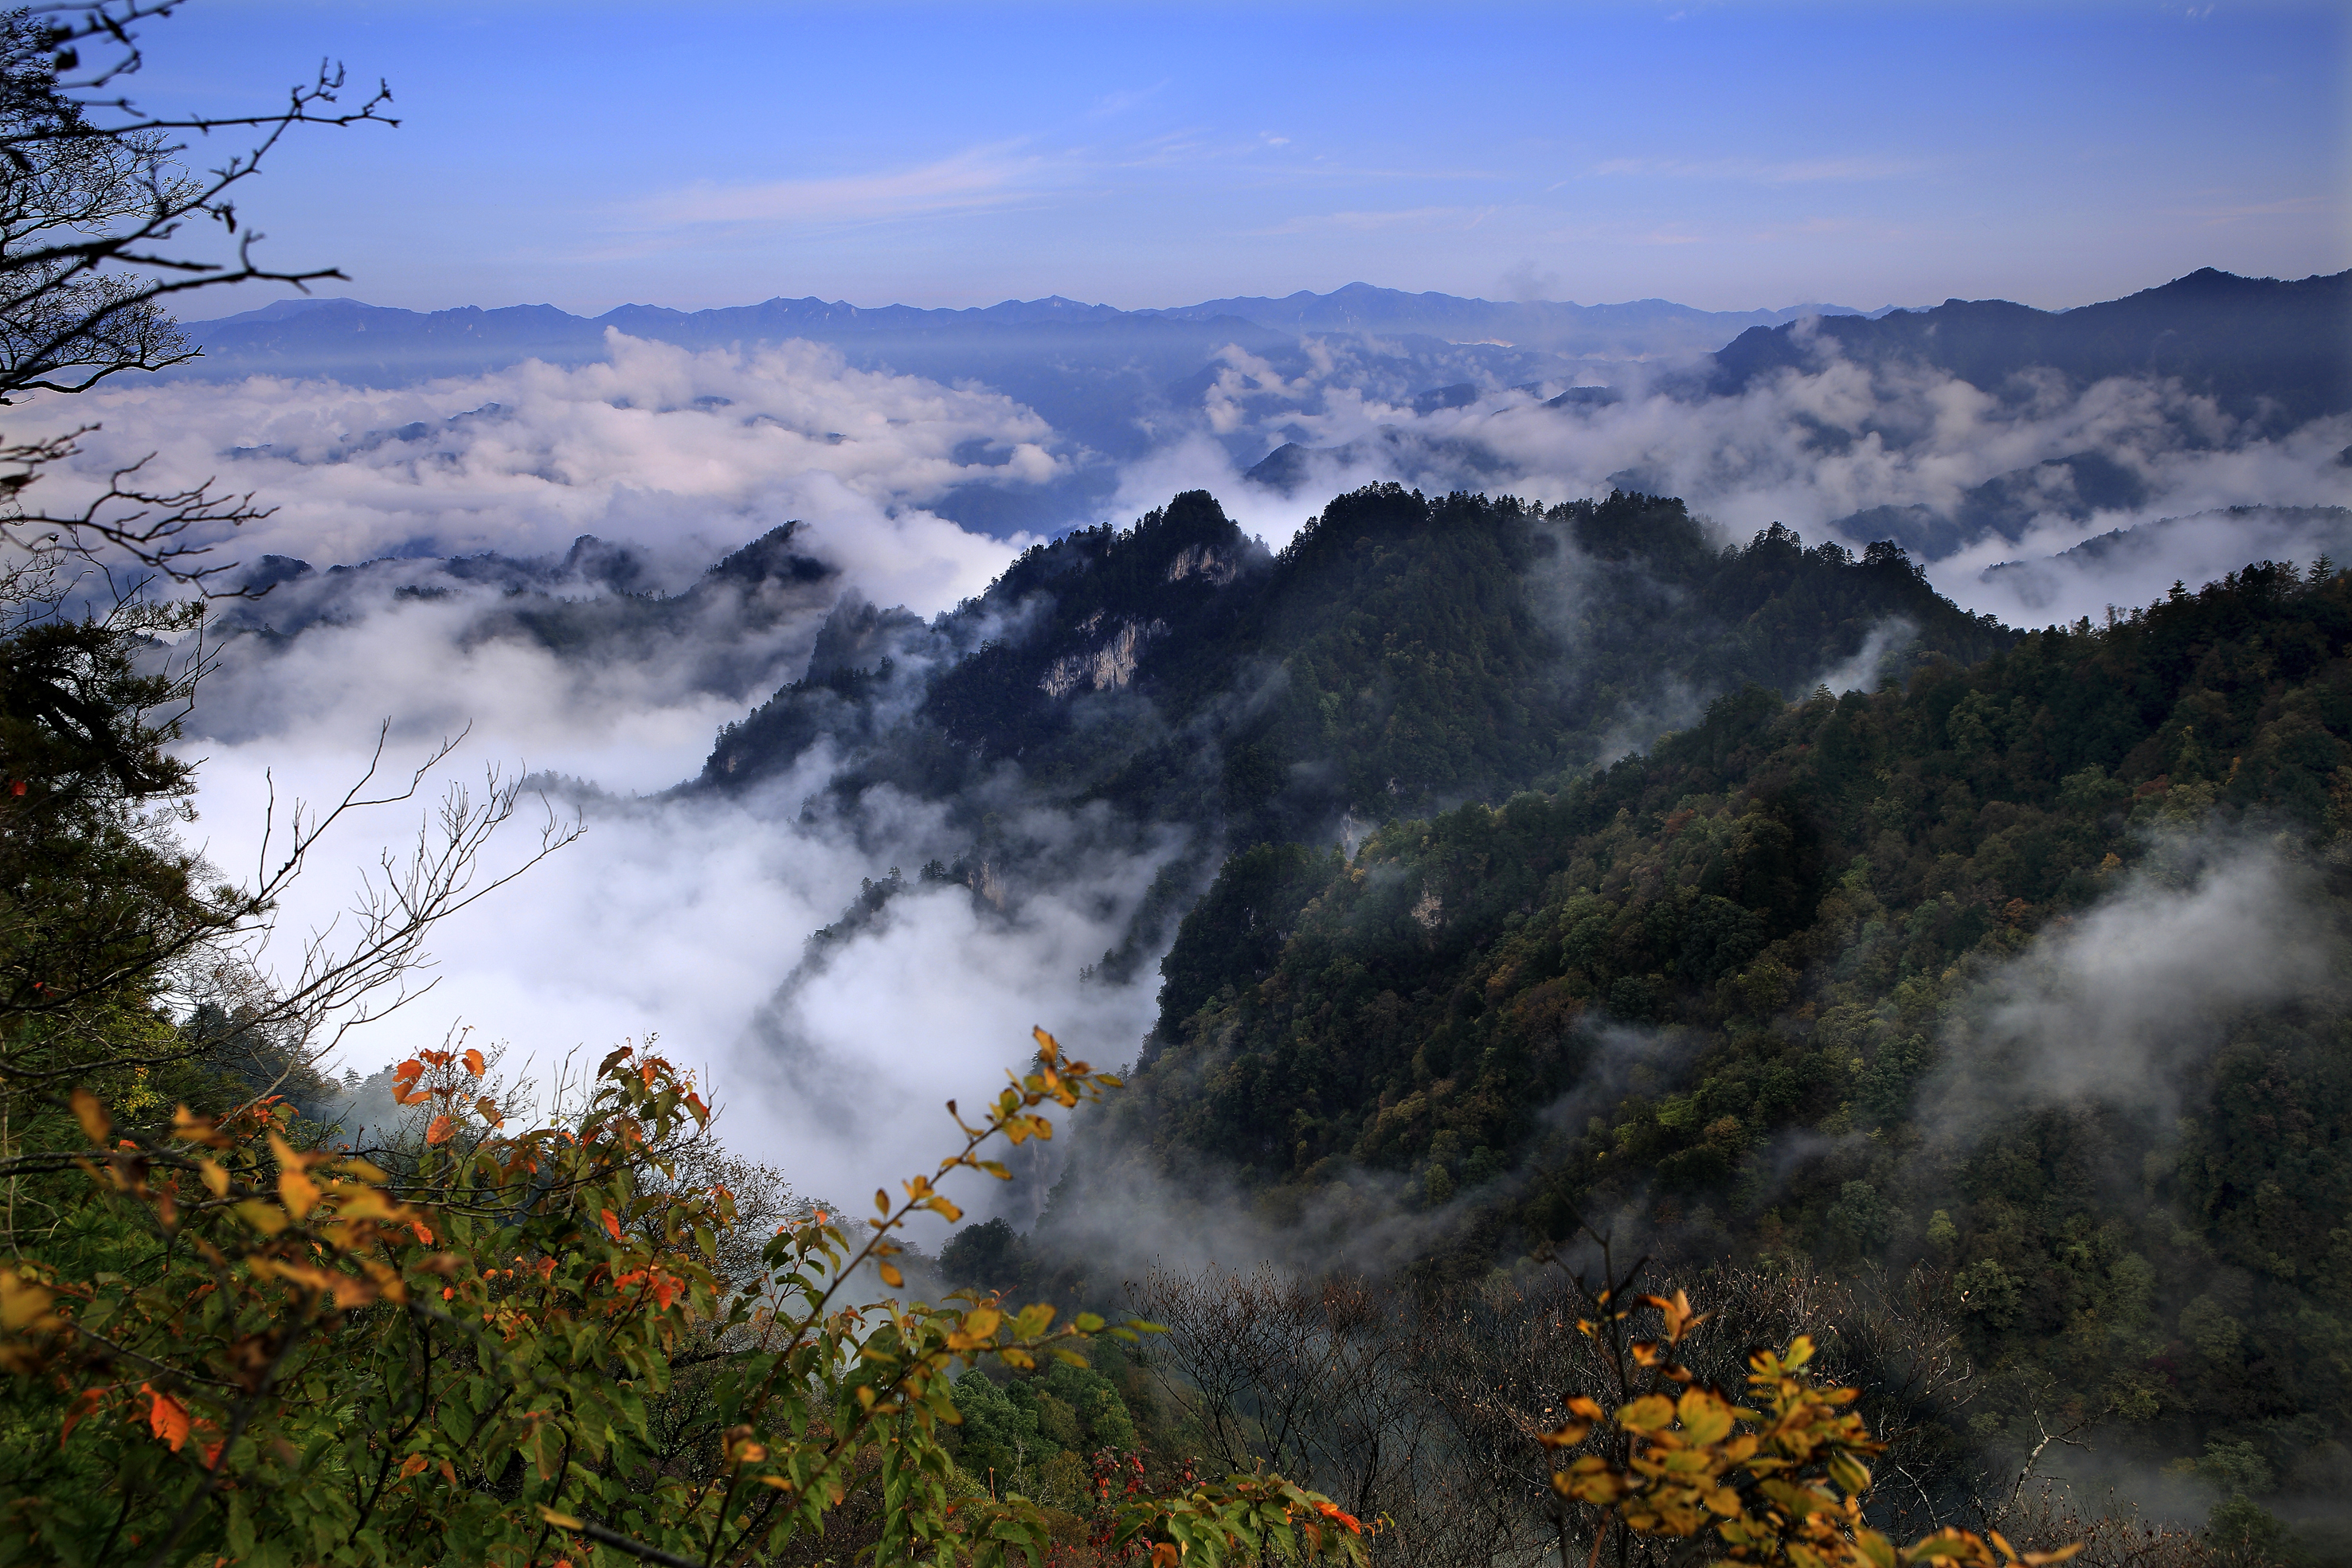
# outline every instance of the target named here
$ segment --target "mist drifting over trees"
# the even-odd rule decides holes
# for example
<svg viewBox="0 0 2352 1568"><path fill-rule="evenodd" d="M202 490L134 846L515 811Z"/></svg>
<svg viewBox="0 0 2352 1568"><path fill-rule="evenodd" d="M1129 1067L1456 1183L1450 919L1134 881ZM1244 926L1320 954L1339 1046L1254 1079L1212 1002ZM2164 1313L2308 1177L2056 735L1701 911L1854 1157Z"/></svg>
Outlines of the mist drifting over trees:
<svg viewBox="0 0 2352 1568"><path fill-rule="evenodd" d="M257 110L151 111L172 6L118 0L0 16L0 1551L28 1563L1303 1564L2327 1563L2352 1560L2352 273L2163 272L2072 307L1601 304L1349 286L1118 308L1051 295L964 309L798 298L710 308L382 307L327 266L281 261L244 211L302 139L389 135L394 99L332 65ZM791 183L694 197L703 210L849 195ZM997 190L1004 157L938 178Z"/></svg>

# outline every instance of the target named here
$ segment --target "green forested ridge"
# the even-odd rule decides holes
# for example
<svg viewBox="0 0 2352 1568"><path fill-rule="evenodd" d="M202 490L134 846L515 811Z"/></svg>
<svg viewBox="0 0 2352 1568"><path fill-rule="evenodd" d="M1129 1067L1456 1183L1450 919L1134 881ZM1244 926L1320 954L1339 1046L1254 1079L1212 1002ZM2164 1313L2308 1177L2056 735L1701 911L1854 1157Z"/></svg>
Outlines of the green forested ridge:
<svg viewBox="0 0 2352 1568"><path fill-rule="evenodd" d="M1235 843L1320 833L1346 810L1375 817L1508 793L1568 773L1606 752L1627 722L1651 725L1692 696L1758 679L1791 694L1864 648L1873 632L1899 622L1918 640L1904 654L1979 658L2011 634L1944 601L1891 545L1855 559L1833 543L1811 549L1777 524L1746 546L1717 549L1679 501L1630 494L1548 508L1472 495L1430 498L1389 484L1339 497L1275 556L1242 534L1206 492L1188 492L1126 530L1086 529L1025 552L986 593L929 626L848 606L826 643L842 651L719 737L703 782L735 787L771 776L829 734L853 759L831 786L843 799L883 779L939 798L962 795L1007 761L1031 784L1071 800L1103 799L1146 818L1217 826Z"/></svg>
<svg viewBox="0 0 2352 1568"><path fill-rule="evenodd" d="M1086 1139L1079 1170L1142 1158L1171 1173L1237 1168L1268 1214L1365 1169L1404 1173L1424 1206L1465 1198L1433 1269L1469 1278L1591 1218L1632 1225L1668 1256L1935 1270L1984 1377L1969 1435L2031 1443L2037 1422L2104 1418L2123 1452L2197 1464L2226 1489L2338 1486L2352 1455L2352 1030L2344 1003L2344 904L2352 874L2352 575L2260 565L2111 622L2036 632L1974 666L1937 660L1899 685L1794 703L1756 685L1714 703L1701 724L1559 790L1383 826L1353 856L1277 845L1237 853L1182 927L1164 967L1163 1015L1131 1092ZM2285 856L2306 891L2297 918L2328 956L2320 1000L2240 1011L2166 1110L2020 1099L1957 1136L1931 1082L1976 988L2136 878L2158 877L2197 832Z"/></svg>

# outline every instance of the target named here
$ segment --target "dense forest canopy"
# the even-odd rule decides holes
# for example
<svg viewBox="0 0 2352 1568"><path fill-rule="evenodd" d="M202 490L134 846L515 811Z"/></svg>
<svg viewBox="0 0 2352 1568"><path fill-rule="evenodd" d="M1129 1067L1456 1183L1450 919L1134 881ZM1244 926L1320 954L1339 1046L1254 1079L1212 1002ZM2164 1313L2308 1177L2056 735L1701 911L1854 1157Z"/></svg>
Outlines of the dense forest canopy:
<svg viewBox="0 0 2352 1568"><path fill-rule="evenodd" d="M1162 1012L1132 1091L1084 1140L1073 1193L1122 1162L1146 1162L1178 1193L1207 1173L1236 1171L1261 1212L1359 1213L1329 1192L1393 1190L1437 1216L1423 1274L1472 1282L1597 1222L1668 1259L1826 1271L1927 1269L1948 1301L1981 1386L1960 1427L1971 1441L2031 1448L2047 1420L2095 1428L2114 1453L2306 1501L2342 1483L2352 1402L2342 1363L2352 1181L2352 1048L2345 901L2352 877L2352 576L2263 564L2109 622L2031 632L1976 664L1935 659L1898 684L1791 702L1756 685L1716 700L1700 723L1563 787L1382 825L1353 853L1265 842L1229 858L1163 961Z"/></svg>

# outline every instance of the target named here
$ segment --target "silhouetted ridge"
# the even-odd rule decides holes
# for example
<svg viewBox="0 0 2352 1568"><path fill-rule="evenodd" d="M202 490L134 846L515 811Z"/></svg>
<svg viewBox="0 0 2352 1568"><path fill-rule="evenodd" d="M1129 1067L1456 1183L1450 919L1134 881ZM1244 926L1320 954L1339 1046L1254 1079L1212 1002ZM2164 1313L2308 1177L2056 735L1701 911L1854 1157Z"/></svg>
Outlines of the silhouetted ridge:
<svg viewBox="0 0 2352 1568"><path fill-rule="evenodd" d="M2002 300L1948 300L1934 308L1895 312L1878 318L1825 317L1747 331L1717 353L1708 391L1733 395L1776 370L1816 368L1830 352L1872 365L1903 359L1941 369L1988 391L2001 391L2015 374L2037 368L2055 369L2078 386L2119 374L2176 377L2191 390L2211 395L2231 413L2280 427L2352 409L2352 271L2294 281L2242 277L2208 268L2133 296L2062 312L2048 312Z"/></svg>

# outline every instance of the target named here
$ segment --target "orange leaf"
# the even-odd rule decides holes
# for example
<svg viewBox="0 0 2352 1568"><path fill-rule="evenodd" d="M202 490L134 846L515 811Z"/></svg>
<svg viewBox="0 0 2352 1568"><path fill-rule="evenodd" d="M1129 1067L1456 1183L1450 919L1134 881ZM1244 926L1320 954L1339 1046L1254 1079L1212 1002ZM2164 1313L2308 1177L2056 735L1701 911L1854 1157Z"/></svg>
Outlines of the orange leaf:
<svg viewBox="0 0 2352 1568"><path fill-rule="evenodd" d="M399 1064L395 1071L394 1092L395 1102L403 1105L415 1103L426 1097L424 1093L415 1091L415 1086L425 1071L424 1063L416 1059L411 1059Z"/></svg>
<svg viewBox="0 0 2352 1568"><path fill-rule="evenodd" d="M429 1125L425 1138L429 1145L436 1145L447 1141L452 1134L453 1125L451 1117L446 1113L435 1117Z"/></svg>
<svg viewBox="0 0 2352 1568"><path fill-rule="evenodd" d="M470 1047L464 1052L463 1061L469 1075L479 1078L484 1072L486 1065L479 1050Z"/></svg>
<svg viewBox="0 0 2352 1568"><path fill-rule="evenodd" d="M61 1449L76 1426L100 1404L108 1389L94 1388L86 1391L74 1401L64 1418L60 1435Z"/></svg>
<svg viewBox="0 0 2352 1568"><path fill-rule="evenodd" d="M601 1211L601 1215L604 1225L614 1239L617 1242L623 1239L619 1221L614 1212L608 1208Z"/></svg>
<svg viewBox="0 0 2352 1568"><path fill-rule="evenodd" d="M429 1462L426 1456L421 1453L411 1453L400 1467L399 1479L404 1480L421 1473L427 1468Z"/></svg>
<svg viewBox="0 0 2352 1568"><path fill-rule="evenodd" d="M149 1421L154 1436L167 1442L172 1451L178 1453L192 1430L192 1420L186 1408L168 1394L154 1390L151 1385L142 1383L140 1392L151 1396Z"/></svg>

